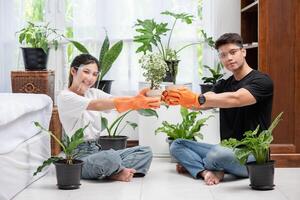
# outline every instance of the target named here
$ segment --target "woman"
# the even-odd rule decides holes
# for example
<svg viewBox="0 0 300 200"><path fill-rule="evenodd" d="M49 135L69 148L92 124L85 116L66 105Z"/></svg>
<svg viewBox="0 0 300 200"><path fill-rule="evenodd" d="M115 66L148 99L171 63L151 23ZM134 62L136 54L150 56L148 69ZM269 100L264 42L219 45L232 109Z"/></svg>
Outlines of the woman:
<svg viewBox="0 0 300 200"><path fill-rule="evenodd" d="M97 142L101 129L101 112L113 109L117 109L120 113L132 109L159 108L161 99L145 96L147 89L142 90L136 97L127 97L115 98L108 94L102 91L92 87L96 82L99 72L98 60L94 57L88 54L81 54L72 60L69 78L69 87L58 95L57 102L60 119L66 133L70 136L78 129L89 123L90 123L84 134L85 142L78 147L78 151L85 153L79 158L84 161L82 172L82 178L87 179L99 179L108 178L120 181L130 181L133 176L144 176L147 172L150 166L152 158L152 150L148 147L135 147L122 150L101 150Z"/></svg>

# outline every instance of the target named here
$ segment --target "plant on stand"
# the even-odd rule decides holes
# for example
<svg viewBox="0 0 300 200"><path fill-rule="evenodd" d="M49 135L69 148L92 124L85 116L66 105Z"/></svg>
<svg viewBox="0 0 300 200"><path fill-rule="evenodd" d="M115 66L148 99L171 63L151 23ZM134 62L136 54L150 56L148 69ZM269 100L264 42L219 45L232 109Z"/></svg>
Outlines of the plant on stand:
<svg viewBox="0 0 300 200"><path fill-rule="evenodd" d="M218 80L222 79L224 75L224 73L222 73L223 69L223 65L219 62L215 68L212 68L206 65L202 66L210 71L210 76L203 76L202 79L204 84L200 84L202 94L212 90L214 84L216 84Z"/></svg>
<svg viewBox="0 0 300 200"><path fill-rule="evenodd" d="M166 75L167 70L168 72L168 67L166 63L164 61L161 55L162 54L154 53L148 53L150 54L143 55L139 61L140 65L141 63L141 68L144 69L143 75L146 79L146 81L150 82L150 89L151 90L146 93L147 96L161 96L162 90L160 86L161 83Z"/></svg>
<svg viewBox="0 0 300 200"><path fill-rule="evenodd" d="M231 138L227 140L223 140L221 144L226 147L233 148L236 158L240 161L241 164L246 164L248 170L250 181L250 185L252 189L261 190L272 190L274 187L274 167L275 161L270 159L270 145L273 140L272 134L273 130L278 124L281 119L283 112L281 112L275 119L267 130L260 131L259 124L254 131L250 130L250 131L245 132L244 137L241 141ZM248 157L253 154L255 161L247 163Z"/></svg>
<svg viewBox="0 0 300 200"><path fill-rule="evenodd" d="M102 116L101 119L101 125L102 129L101 132L105 130L106 130L108 135L106 136L100 136L99 143L100 144L102 149L105 150L112 149L110 148L117 150L126 148L127 142L128 137L121 134L128 125L132 127L134 131L134 129L138 126L135 122L126 121L124 125L122 122L129 113L133 111L134 110L130 110L121 115L116 119L109 125L107 118L106 118ZM156 111L151 109L140 109L142 110L137 110L138 114L148 117L154 116L158 118L158 116Z"/></svg>
<svg viewBox="0 0 300 200"><path fill-rule="evenodd" d="M110 93L112 81L114 80L103 80L104 77L108 72L111 68L113 64L116 60L120 54L123 48L123 41L121 40L117 42L111 47L110 46L110 41L107 33L106 31L106 35L101 47L98 60L100 68L98 69L100 73L99 74L97 82L95 83L95 87L102 90L107 93ZM84 45L80 43L75 41L71 41L78 50L82 53L90 53Z"/></svg>
<svg viewBox="0 0 300 200"><path fill-rule="evenodd" d="M210 118L214 116L210 115L207 117L200 119L197 117L203 113L200 111L189 111L187 108L181 107L180 112L182 119L181 123L172 124L166 121L163 121L161 126L155 130L155 134L162 133L166 133L167 137L166 141L169 143L169 147L170 147L173 141L177 139L199 140L203 139L203 136L200 131L203 126L207 124L204 123ZM171 161L176 162L175 158L171 157Z"/></svg>
<svg viewBox="0 0 300 200"><path fill-rule="evenodd" d="M80 186L81 171L83 163L83 161L75 159L81 154L76 149L80 144L84 142L84 131L88 126L89 124L79 129L73 134L71 138L68 137L68 135L65 135L65 139L62 143L54 134L43 127L37 122L34 122L35 126L46 132L50 134L62 148L66 158L55 156L56 157L51 157L45 161L43 163L41 166L39 166L34 174L35 175L43 170L47 166L53 163L55 165L56 169L57 185L59 189L78 189Z"/></svg>
<svg viewBox="0 0 300 200"><path fill-rule="evenodd" d="M179 20L183 23L187 24L191 24L194 20L194 16L186 13L175 13L168 11L160 13L163 15L171 16L174 20L171 26L171 29L168 28L168 23L158 23L153 20L155 19L147 19L143 20L137 19L137 23L135 24L136 30L139 34L139 35L134 36L134 42L141 43L141 44L136 51L137 53L142 52L145 54L153 51L154 46L162 56L164 61L167 63L169 69L165 79L163 81L176 83L176 78L178 70L178 66L179 60L178 53L187 47L192 45L199 44L202 42L197 42L186 45L179 49L175 50L170 47L171 42L172 34L176 25ZM166 47L162 43L162 37L167 35L168 32L168 37Z"/></svg>

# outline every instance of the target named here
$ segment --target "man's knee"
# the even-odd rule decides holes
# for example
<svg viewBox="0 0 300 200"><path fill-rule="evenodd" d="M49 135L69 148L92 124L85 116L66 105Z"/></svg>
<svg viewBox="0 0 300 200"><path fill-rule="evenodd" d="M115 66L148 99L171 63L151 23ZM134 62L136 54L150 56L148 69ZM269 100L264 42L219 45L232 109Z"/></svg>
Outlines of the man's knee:
<svg viewBox="0 0 300 200"><path fill-rule="evenodd" d="M224 162L222 161L233 160L231 159L235 156L234 155L232 151L233 150L228 149L228 148L217 145L211 149L208 153L205 159L207 161L205 162L217 163Z"/></svg>
<svg viewBox="0 0 300 200"><path fill-rule="evenodd" d="M140 149L140 151L144 154L147 159L152 160L153 154L151 147L147 146L141 146Z"/></svg>

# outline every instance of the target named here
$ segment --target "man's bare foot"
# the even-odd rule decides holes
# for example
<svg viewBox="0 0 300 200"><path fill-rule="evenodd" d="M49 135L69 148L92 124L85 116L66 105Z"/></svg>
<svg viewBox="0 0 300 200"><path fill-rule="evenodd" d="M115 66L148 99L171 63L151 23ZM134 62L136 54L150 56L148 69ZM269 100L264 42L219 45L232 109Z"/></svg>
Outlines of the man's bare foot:
<svg viewBox="0 0 300 200"><path fill-rule="evenodd" d="M119 181L130 182L132 180L133 176L136 171L135 169L129 168L124 168L123 170L118 173L113 175L109 177L110 179Z"/></svg>
<svg viewBox="0 0 300 200"><path fill-rule="evenodd" d="M224 172L220 171L211 171L205 170L200 173L200 174L203 178L206 184L209 185L214 185L219 183L224 177Z"/></svg>
<svg viewBox="0 0 300 200"><path fill-rule="evenodd" d="M176 171L180 174L184 174L189 172L181 165L179 164L176 164Z"/></svg>

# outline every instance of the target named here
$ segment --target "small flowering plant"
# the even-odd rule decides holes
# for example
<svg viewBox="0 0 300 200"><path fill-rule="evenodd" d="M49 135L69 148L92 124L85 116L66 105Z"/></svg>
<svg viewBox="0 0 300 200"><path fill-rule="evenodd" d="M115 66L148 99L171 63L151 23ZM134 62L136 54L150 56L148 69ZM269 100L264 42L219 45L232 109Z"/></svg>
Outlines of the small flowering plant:
<svg viewBox="0 0 300 200"><path fill-rule="evenodd" d="M139 62L141 65L142 69L144 69L145 73L144 71L143 76L147 79L145 80L151 82L150 89L159 89L160 87L160 83L163 82L164 77L166 76L166 72L168 71L168 67L161 54L157 53L150 53L145 55L144 55L140 58Z"/></svg>

